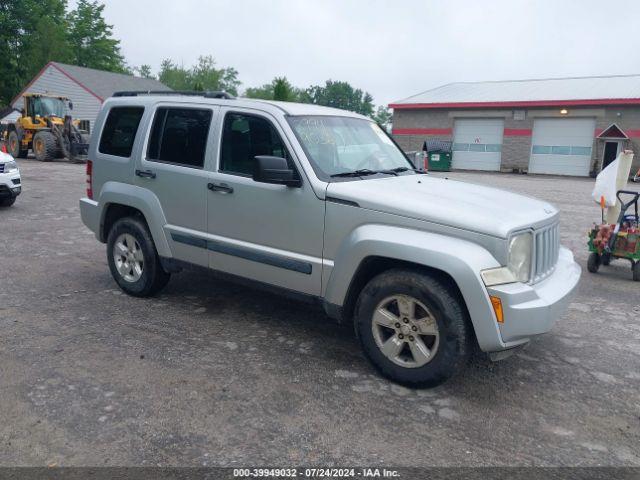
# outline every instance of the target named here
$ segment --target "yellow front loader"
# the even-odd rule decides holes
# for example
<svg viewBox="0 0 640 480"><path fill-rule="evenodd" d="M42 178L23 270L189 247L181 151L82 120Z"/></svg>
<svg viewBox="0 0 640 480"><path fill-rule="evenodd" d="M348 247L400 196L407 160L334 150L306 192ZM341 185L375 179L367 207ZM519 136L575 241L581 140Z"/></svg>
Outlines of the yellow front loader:
<svg viewBox="0 0 640 480"><path fill-rule="evenodd" d="M29 149L33 150L35 158L40 161L50 161L56 158L65 157L74 162L80 162L86 160L89 138L86 132L78 129L79 120L73 120L68 113L74 107L67 97L51 95L30 93L23 96L24 104L20 118L14 123L10 124L7 128L5 139L8 152L16 158L22 158L27 156Z"/></svg>

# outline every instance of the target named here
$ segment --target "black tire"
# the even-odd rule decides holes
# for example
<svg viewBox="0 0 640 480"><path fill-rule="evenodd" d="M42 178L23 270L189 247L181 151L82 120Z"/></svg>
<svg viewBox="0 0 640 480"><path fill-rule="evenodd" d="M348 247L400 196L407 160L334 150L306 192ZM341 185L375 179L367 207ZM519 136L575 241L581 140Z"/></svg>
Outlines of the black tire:
<svg viewBox="0 0 640 480"><path fill-rule="evenodd" d="M456 375L466 366L472 352L473 340L473 333L466 309L461 299L453 293L451 287L425 274L410 270L390 270L375 277L365 286L358 299L355 311L355 330L365 355L382 375L396 382L410 387L429 388L439 385ZM435 352L427 363L421 366L408 367L400 365L387 357L378 346L373 331L373 316L378 306L388 298L397 295L412 297L427 307L435 320L439 336ZM409 342L404 340L407 344L401 352L410 347Z"/></svg>
<svg viewBox="0 0 640 480"><path fill-rule="evenodd" d="M125 217L115 222L108 235L107 244L107 259L112 276L120 288L127 294L138 297L145 297L152 296L165 287L171 275L163 270L151 235L144 220L139 217ZM114 256L114 247L117 239L124 234L128 234L134 237L142 252L143 260L142 275L135 281L127 281L118 270Z"/></svg>
<svg viewBox="0 0 640 480"><path fill-rule="evenodd" d="M32 144L35 158L39 161L46 162L52 161L57 157L59 148L54 134L49 131L39 131L34 136Z"/></svg>
<svg viewBox="0 0 640 480"><path fill-rule="evenodd" d="M632 273L633 282L634 281L640 281L640 261L636 261L633 266Z"/></svg>
<svg viewBox="0 0 640 480"><path fill-rule="evenodd" d="M606 266L610 265L612 258L610 253L603 253L601 256L601 265Z"/></svg>
<svg viewBox="0 0 640 480"><path fill-rule="evenodd" d="M7 139L7 152L15 158L26 158L28 154L28 149L24 149L21 144L20 139L16 131L14 130L9 132Z"/></svg>
<svg viewBox="0 0 640 480"><path fill-rule="evenodd" d="M8 198L0 199L0 207L8 207L12 206L15 202L17 197L12 197Z"/></svg>
<svg viewBox="0 0 640 480"><path fill-rule="evenodd" d="M601 256L598 254L594 252L590 253L590 254L588 258L587 267L588 271L592 273L597 273L601 264Z"/></svg>

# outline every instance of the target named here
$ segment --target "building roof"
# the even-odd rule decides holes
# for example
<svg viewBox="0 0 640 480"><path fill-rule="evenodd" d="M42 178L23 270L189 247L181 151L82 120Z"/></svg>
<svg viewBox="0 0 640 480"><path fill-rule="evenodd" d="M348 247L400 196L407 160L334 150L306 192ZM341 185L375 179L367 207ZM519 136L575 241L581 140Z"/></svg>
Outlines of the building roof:
<svg viewBox="0 0 640 480"><path fill-rule="evenodd" d="M102 101L109 97L116 91L131 90L172 90L157 80L138 77L130 75L104 71L56 62L49 62L34 78L17 97L12 100L12 103L23 94L36 79L50 66L54 67L90 93Z"/></svg>
<svg viewBox="0 0 640 480"><path fill-rule="evenodd" d="M501 81L461 82L447 84L392 103L388 106L395 109L410 108L453 108L498 107L557 106L624 104L640 104L640 75L617 75L615 76L580 77Z"/></svg>

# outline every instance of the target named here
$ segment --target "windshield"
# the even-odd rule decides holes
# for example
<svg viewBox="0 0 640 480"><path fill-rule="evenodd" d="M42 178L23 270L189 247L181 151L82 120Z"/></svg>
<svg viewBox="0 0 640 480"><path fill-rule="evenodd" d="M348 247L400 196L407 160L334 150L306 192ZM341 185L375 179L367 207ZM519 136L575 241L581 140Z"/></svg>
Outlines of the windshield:
<svg viewBox="0 0 640 480"><path fill-rule="evenodd" d="M65 104L61 99L48 97L34 97L34 114L42 117L53 116L59 117L63 117L65 112Z"/></svg>
<svg viewBox="0 0 640 480"><path fill-rule="evenodd" d="M311 162L317 174L324 179L349 172L364 171L378 172L396 169L409 170L414 168L402 152L385 132L376 123L363 119L344 117L320 116L291 116L288 120Z"/></svg>

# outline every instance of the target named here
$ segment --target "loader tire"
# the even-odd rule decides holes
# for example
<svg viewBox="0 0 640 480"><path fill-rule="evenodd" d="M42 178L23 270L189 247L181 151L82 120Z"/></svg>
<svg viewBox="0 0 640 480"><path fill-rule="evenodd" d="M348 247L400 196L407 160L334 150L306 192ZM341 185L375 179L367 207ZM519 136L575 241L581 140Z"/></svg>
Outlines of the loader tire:
<svg viewBox="0 0 640 480"><path fill-rule="evenodd" d="M9 154L16 158L26 158L28 154L28 149L23 148L19 137L16 131L13 130L9 132L7 139L7 149Z"/></svg>
<svg viewBox="0 0 640 480"><path fill-rule="evenodd" d="M56 158L59 148L55 136L49 131L40 131L35 134L33 140L33 149L35 157L38 161L48 162L53 160Z"/></svg>

